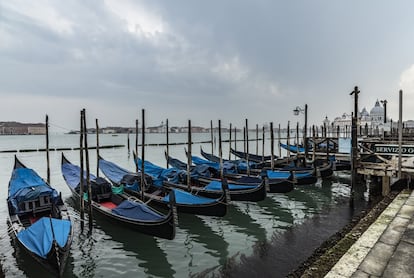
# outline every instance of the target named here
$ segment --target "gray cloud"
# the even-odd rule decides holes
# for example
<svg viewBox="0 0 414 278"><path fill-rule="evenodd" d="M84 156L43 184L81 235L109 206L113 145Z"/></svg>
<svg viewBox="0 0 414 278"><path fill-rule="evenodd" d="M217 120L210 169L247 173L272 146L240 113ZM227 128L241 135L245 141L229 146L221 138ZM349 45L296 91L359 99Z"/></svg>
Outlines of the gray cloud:
<svg viewBox="0 0 414 278"><path fill-rule="evenodd" d="M318 124L327 114L330 118L352 110L352 100L348 94L355 85L360 85L362 106L370 107L377 98L387 98L389 103L396 102L400 77L413 63L413 19L410 13L413 3L405 1L391 4L380 1L352 1L328 4L324 1L256 1L107 1L67 1L63 2L43 1L32 7L18 1L0 4L0 96L10 95L57 99L67 102L67 110L77 111L83 100L96 115L106 119L110 125L133 123L140 108L146 108L152 122L157 123L168 117L171 122L183 123L190 118L204 125L219 118L227 122L241 122L245 117L258 124L271 121L285 125L288 120L297 121L291 110L297 105L309 104L310 120ZM44 112L57 114L53 107L46 106L25 110L28 120ZM112 105L123 112L107 117L104 110ZM66 122L63 116L61 125L72 125L77 119Z"/></svg>

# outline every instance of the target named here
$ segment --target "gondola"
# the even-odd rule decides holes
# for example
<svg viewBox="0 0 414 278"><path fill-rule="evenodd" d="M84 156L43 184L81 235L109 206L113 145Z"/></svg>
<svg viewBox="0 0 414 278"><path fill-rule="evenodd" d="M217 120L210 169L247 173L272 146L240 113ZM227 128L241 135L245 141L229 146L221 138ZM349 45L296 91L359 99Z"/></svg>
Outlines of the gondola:
<svg viewBox="0 0 414 278"><path fill-rule="evenodd" d="M271 161L272 157L271 155L262 156L250 153L248 154L245 152L235 150L231 148L230 151L232 154L242 159L247 159L248 156L249 160L250 161L258 163L262 163L267 161ZM275 160L277 157L278 156L274 156Z"/></svg>
<svg viewBox="0 0 414 278"><path fill-rule="evenodd" d="M73 237L73 228L70 216L60 194L46 182L32 169L28 168L15 157L14 168L9 182L7 199L9 216L8 221L14 240L25 251L38 262L56 276L62 276L66 265L67 259L69 255Z"/></svg>
<svg viewBox="0 0 414 278"><path fill-rule="evenodd" d="M149 202L157 206L164 207L166 206L170 197L170 191L175 192L176 205L178 212L193 214L213 216L224 216L227 211L226 188L222 190L219 198L208 198L192 194L184 190L167 188L161 185L159 186L152 184L152 179L146 177L144 182L146 182L144 195L145 201ZM141 173L133 173L111 162L99 157L99 167L106 177L111 181L113 185L118 187L122 186L126 192L140 198L141 196Z"/></svg>
<svg viewBox="0 0 414 278"><path fill-rule="evenodd" d="M227 172L224 173L224 177L226 177L231 186L231 183L251 185L254 184L259 184L264 182L265 188L268 193L286 193L292 191L294 188L294 181L293 174L289 176L279 179L268 179L266 175L261 176L257 174L262 172L257 170L256 175L235 174ZM202 176L197 179L202 180L203 179L207 181L219 177L219 165L212 165L217 163L212 162L213 164L210 163L207 169L211 176ZM172 167L176 167L180 169L186 169L187 164L181 161L166 154L166 158L168 162ZM198 170L199 167L203 167L203 164L199 164L201 165L191 166L191 172L202 173L206 170L202 168L203 171ZM202 162L199 158L198 162Z"/></svg>
<svg viewBox="0 0 414 278"><path fill-rule="evenodd" d="M136 198L128 198L122 194L117 194L113 193L110 183L104 179L90 174L92 197L90 200L86 193L86 202L91 201L92 207L94 211L104 216L108 219L148 235L154 236L167 239L173 239L175 236L175 213L173 208L174 204L174 198L170 198L170 207L167 215L162 214ZM80 167L71 163L62 153L61 171L66 182L74 197L79 201L80 195ZM86 180L85 181L85 192L87 192ZM87 178L85 173L84 179Z"/></svg>
<svg viewBox="0 0 414 278"><path fill-rule="evenodd" d="M209 164L203 164L192 168L190 173L191 179L192 190L203 196L215 196L217 190L221 185L221 177L213 176L209 176L210 169L217 171L219 166L212 164L218 164L213 162ZM238 201L260 201L265 199L266 195L266 191L265 182L262 180L251 180L247 183L247 178L244 182L231 180L226 178L227 181L231 200ZM154 169L154 171L161 171L162 168L145 160L144 165L149 165L150 169ZM181 168L176 170L181 170L182 176L186 178L187 172ZM176 184L176 186L185 190L188 186L181 184ZM174 186L170 182L166 181L163 183L169 186ZM139 159L137 161L139 165L143 162ZM181 161L181 167L186 164ZM232 172L231 170L227 172Z"/></svg>

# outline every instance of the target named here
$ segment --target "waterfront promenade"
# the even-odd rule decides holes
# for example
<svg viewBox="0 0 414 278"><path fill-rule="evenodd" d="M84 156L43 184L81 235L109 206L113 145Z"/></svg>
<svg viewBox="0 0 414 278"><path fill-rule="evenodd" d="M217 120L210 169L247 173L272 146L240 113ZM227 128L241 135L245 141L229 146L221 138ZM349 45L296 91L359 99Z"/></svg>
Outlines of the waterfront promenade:
<svg viewBox="0 0 414 278"><path fill-rule="evenodd" d="M414 191L404 189L380 215L376 220L362 235L342 257L325 277L326 278L365 277L396 277L400 278L409 277L414 277Z"/></svg>

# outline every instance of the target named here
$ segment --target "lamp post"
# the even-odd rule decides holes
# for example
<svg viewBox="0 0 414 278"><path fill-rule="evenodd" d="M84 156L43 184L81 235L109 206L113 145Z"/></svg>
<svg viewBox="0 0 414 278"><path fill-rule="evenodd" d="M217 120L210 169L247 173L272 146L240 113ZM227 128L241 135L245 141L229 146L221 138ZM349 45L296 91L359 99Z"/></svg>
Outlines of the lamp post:
<svg viewBox="0 0 414 278"><path fill-rule="evenodd" d="M303 143L304 141L305 157L306 158L308 154L308 148L307 131L307 117L308 107L306 103L304 109L298 106L293 110L295 116L299 115L300 113L304 113L305 117L304 130L303 134L304 138Z"/></svg>

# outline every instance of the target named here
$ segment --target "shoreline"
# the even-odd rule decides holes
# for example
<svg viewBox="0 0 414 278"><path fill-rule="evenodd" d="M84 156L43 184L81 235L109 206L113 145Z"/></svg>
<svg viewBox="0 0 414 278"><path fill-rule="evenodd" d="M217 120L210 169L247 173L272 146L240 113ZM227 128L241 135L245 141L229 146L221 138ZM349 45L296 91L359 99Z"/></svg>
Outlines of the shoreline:
<svg viewBox="0 0 414 278"><path fill-rule="evenodd" d="M388 206L401 191L401 188L391 190L390 194L384 197L378 201L370 208L362 211L340 230L329 238L316 249L314 251L312 255L301 264L298 268L287 275L287 277L295 278L300 277L306 278L319 277L324 277L348 250L359 238Z"/></svg>

